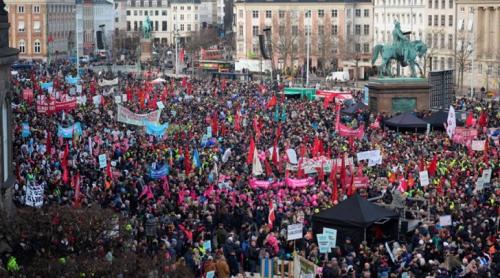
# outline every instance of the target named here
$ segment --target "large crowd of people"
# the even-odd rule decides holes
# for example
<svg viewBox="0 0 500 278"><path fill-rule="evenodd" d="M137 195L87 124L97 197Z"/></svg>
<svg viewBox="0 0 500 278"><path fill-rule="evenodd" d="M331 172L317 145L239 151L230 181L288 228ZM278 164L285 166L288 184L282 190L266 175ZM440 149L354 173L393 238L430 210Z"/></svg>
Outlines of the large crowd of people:
<svg viewBox="0 0 500 278"><path fill-rule="evenodd" d="M204 277L213 270L216 277L231 277L260 272L261 258L269 257L289 260L299 255L322 268L317 275L328 277L498 277L500 270L498 219L500 170L498 144L486 128L500 127L500 106L498 101L457 98L452 105L477 119L478 139L486 139L485 151L475 151L450 139L445 130L422 132L389 129L382 124L389 115L377 115L361 110L352 115L341 115L340 120L346 127L364 129L362 138L342 137L336 130L337 113L341 113L336 104L285 97L280 86L228 80L168 79L152 85L155 76L118 75L118 84L109 86L102 82L116 77L86 70L74 86L64 78L73 73L69 64L60 63L51 65L37 64L30 70L21 70L13 77L14 161L17 180L14 200L18 206L26 206L27 187L35 184L43 187L43 206L75 207L98 206L111 209L130 220L126 226L132 235L130 243L122 247L163 262L162 276L174 272L179 265L187 266L193 277ZM377 202L385 202L392 195L400 195L408 211L404 217L423 221L416 229L398 240L390 256L382 241L351 242L348 237L326 256L321 255L311 224L311 215L334 205L354 194L359 194L365 198L384 196ZM287 168L290 159L288 149L295 150L300 164L305 158L353 158L353 164L330 174L320 169L313 173ZM85 96L85 100L72 109L50 113L37 112L37 98L42 95L57 98L62 95ZM164 133L146 132L145 126L118 121L118 105L140 115L161 110L157 130L165 127ZM355 158L358 151L381 150L382 162L369 167ZM295 242L287 241L286 227L300 221L304 224L304 237ZM290 187L279 183L288 178L315 180L304 187ZM354 188L348 176L367 176L370 182L366 188ZM491 180L477 189L477 182L486 169L492 169ZM80 123L81 130L64 137L58 130ZM429 168L430 185L421 186L419 172ZM439 225L440 215L451 215L453 225L444 227ZM251 179L275 183L268 187L251 186ZM51 94L39 84L52 82ZM255 169L255 158L263 165L261 171ZM31 99L24 94L26 89L34 91ZM426 202L411 202L421 198ZM105 256L112 250L103 250ZM164 107L157 107L160 100Z"/></svg>

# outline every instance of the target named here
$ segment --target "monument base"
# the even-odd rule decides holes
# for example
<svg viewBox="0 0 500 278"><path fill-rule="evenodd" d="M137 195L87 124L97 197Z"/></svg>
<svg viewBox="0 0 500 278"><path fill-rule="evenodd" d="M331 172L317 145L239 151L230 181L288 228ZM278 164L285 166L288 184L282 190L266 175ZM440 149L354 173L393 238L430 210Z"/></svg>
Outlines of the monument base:
<svg viewBox="0 0 500 278"><path fill-rule="evenodd" d="M429 96L430 86L427 79L423 78L380 78L369 81L366 87L368 88L370 112L392 114L402 112L409 112L427 110L429 109Z"/></svg>
<svg viewBox="0 0 500 278"><path fill-rule="evenodd" d="M150 39L141 39L140 43L141 47L141 54L140 58L141 62L142 62L153 59L152 58L152 43Z"/></svg>

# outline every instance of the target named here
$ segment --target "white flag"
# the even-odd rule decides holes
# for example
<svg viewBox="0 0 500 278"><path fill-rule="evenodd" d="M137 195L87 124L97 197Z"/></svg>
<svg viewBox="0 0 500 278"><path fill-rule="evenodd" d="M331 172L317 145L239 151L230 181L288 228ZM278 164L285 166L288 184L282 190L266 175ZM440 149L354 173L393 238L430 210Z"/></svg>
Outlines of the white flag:
<svg viewBox="0 0 500 278"><path fill-rule="evenodd" d="M258 156L258 151L256 147L254 150L254 153L252 167L252 172L254 176L257 176L262 174L263 172L262 166L260 160Z"/></svg>
<svg viewBox="0 0 500 278"><path fill-rule="evenodd" d="M456 118L455 111L453 107L454 106L450 106L448 115L447 120L447 124L446 128L448 136L451 138L452 138L456 128Z"/></svg>

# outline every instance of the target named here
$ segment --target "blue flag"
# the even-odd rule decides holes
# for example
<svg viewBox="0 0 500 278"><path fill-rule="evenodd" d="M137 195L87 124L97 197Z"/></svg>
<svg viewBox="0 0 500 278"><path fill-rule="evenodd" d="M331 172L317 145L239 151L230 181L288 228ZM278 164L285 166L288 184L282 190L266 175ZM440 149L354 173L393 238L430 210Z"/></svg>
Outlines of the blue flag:
<svg viewBox="0 0 500 278"><path fill-rule="evenodd" d="M41 86L41 87L43 90L47 90L51 87L53 87L53 82L49 82L43 83L42 81Z"/></svg>
<svg viewBox="0 0 500 278"><path fill-rule="evenodd" d="M31 134L30 127L28 123L27 122L23 122L25 123L22 123L22 137L25 138L30 136Z"/></svg>
<svg viewBox="0 0 500 278"><path fill-rule="evenodd" d="M200 168L202 164L201 163L197 149L194 150L193 159L193 163L195 167L196 168Z"/></svg>
<svg viewBox="0 0 500 278"><path fill-rule="evenodd" d="M68 84L75 85L77 84L80 78L78 76L74 77L70 76L66 76L65 79Z"/></svg>
<svg viewBox="0 0 500 278"><path fill-rule="evenodd" d="M165 133L169 126L169 124L167 123L160 125L160 124L148 121L144 121L145 125L146 134L152 135L156 137L162 137Z"/></svg>
<svg viewBox="0 0 500 278"><path fill-rule="evenodd" d="M76 135L81 136L83 132L81 126L80 122L77 122L72 125L68 127L64 128L63 127L59 125L58 128L57 136L60 137L62 137L68 139L73 137L73 135Z"/></svg>
<svg viewBox="0 0 500 278"><path fill-rule="evenodd" d="M150 178L155 179L160 179L168 175L169 173L169 169L168 165L165 164L159 168L155 169L151 168L150 171Z"/></svg>

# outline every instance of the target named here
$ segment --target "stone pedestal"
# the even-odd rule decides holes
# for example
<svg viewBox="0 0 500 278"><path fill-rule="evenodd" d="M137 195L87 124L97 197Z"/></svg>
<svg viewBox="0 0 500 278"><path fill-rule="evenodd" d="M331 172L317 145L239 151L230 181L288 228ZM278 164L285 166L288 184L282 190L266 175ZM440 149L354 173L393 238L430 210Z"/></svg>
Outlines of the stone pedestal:
<svg viewBox="0 0 500 278"><path fill-rule="evenodd" d="M429 96L430 86L427 79L421 78L380 78L370 81L366 86L368 89L370 111L377 113L385 113L392 114L400 112L407 112L427 110L429 109Z"/></svg>
<svg viewBox="0 0 500 278"><path fill-rule="evenodd" d="M141 54L140 58L141 62L145 61L153 59L152 58L152 43L150 39L146 39L142 38L140 42L141 46Z"/></svg>

